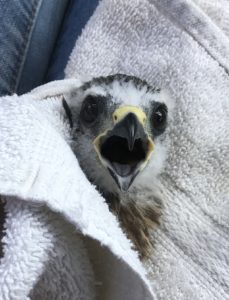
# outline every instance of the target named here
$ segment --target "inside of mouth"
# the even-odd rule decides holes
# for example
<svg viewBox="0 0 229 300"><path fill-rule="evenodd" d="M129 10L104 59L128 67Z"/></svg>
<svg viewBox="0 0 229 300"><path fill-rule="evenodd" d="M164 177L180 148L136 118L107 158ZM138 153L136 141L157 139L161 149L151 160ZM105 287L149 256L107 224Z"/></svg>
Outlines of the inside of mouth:
<svg viewBox="0 0 229 300"><path fill-rule="evenodd" d="M126 138L124 138L117 136L111 136L104 141L101 146L101 155L112 164L113 163L120 165L128 165L133 167L137 166L139 162L144 161L146 158L146 145L144 145L141 139L136 139L134 145L133 149L130 151L128 146L128 142Z"/></svg>

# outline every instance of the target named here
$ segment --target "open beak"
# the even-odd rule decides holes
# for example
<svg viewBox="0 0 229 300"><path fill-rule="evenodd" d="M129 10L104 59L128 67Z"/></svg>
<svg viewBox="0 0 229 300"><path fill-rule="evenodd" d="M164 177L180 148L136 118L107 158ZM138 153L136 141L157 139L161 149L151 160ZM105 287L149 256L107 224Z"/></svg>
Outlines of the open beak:
<svg viewBox="0 0 229 300"><path fill-rule="evenodd" d="M152 140L145 131L144 128L146 117L145 113L137 107L133 106L123 106L116 110L113 115L114 127L111 129L97 136L93 143L96 151L102 164L107 168L117 184L122 191L127 191L140 171L145 167L153 151L154 145Z"/></svg>

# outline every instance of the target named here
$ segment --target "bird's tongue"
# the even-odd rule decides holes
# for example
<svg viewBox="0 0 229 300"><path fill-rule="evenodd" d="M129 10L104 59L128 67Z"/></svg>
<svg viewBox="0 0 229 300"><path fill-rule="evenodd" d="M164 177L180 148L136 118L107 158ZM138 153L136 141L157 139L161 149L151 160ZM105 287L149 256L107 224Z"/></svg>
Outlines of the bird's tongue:
<svg viewBox="0 0 229 300"><path fill-rule="evenodd" d="M113 161L112 166L114 170L118 175L122 177L126 177L130 175L135 171L137 164L122 164L115 162L114 163Z"/></svg>

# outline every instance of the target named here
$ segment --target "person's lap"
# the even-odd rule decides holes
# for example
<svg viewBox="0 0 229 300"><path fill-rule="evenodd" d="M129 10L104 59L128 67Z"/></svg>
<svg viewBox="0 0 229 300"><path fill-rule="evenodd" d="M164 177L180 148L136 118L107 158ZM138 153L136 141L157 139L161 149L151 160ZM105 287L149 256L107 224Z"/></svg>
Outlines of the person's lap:
<svg viewBox="0 0 229 300"><path fill-rule="evenodd" d="M50 81L64 78L64 70L68 61L68 59L75 44L77 39L80 35L83 29L90 17L93 13L98 4L99 0L79 0L75 1L70 1L68 9L64 20L59 38L58 38L54 53L52 57L46 78L46 82Z"/></svg>
<svg viewBox="0 0 229 300"><path fill-rule="evenodd" d="M98 0L80 0L76 1L62 0L51 0L47 1L41 0L0 0L0 57L1 61L0 84L0 96L15 93L22 94L43 83L52 80L64 78L64 70L69 56L77 38L97 5ZM60 37L56 42L59 31ZM66 13L67 3L68 8Z"/></svg>
<svg viewBox="0 0 229 300"><path fill-rule="evenodd" d="M1 0L0 3L1 7L0 12L0 29L0 57L1 61L0 84L0 91L1 95L15 92L18 84L19 75L24 58L28 41L32 26L34 17L35 17L39 3L39 1L35 0L31 0L29 5L27 5L28 1L13 1Z"/></svg>
<svg viewBox="0 0 229 300"><path fill-rule="evenodd" d="M64 0L52 0L48 1L38 0L0 0L0 58L1 62L0 83L0 95L3 95L28 91L33 84L41 82L49 60L49 53L55 42L56 36L58 32L56 25L59 18L61 21L64 14L64 6L68 2ZM28 62L30 65L30 71L26 70ZM55 10L55 14L51 13ZM36 45L32 45L35 41Z"/></svg>

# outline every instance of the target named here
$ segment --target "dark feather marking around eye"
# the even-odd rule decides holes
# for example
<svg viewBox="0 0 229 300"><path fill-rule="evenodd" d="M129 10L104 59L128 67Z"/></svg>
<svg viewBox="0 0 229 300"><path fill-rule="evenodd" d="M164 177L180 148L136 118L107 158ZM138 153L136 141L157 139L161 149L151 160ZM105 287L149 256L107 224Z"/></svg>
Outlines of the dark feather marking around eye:
<svg viewBox="0 0 229 300"><path fill-rule="evenodd" d="M69 121L70 128L74 127L73 126L72 112L71 111L68 104L65 99L64 97L62 100L63 107L65 111L67 117Z"/></svg>

